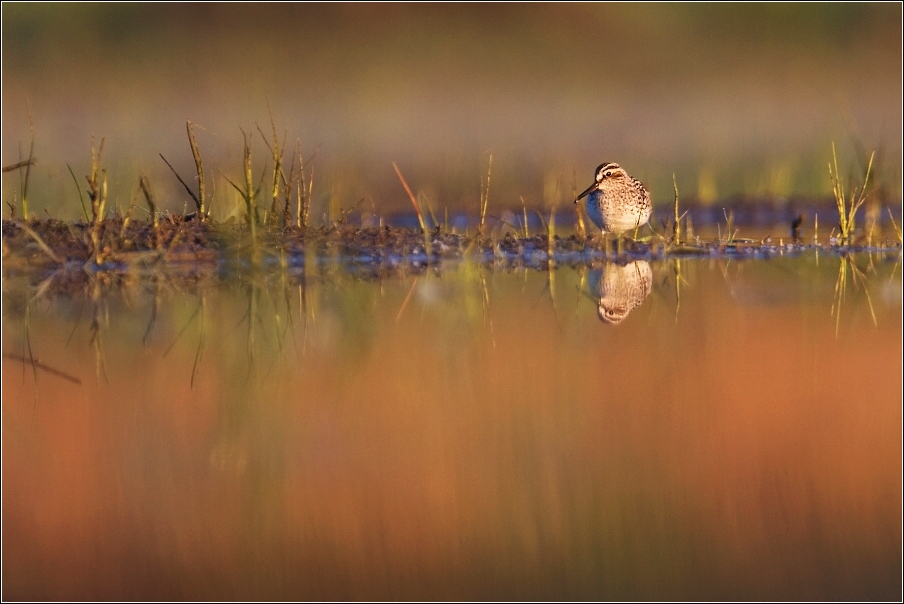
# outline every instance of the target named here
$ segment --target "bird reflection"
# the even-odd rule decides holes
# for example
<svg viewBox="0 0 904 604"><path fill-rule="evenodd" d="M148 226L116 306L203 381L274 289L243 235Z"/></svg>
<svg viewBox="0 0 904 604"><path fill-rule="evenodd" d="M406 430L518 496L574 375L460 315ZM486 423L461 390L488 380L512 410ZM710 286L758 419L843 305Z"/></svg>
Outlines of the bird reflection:
<svg viewBox="0 0 904 604"><path fill-rule="evenodd" d="M604 268L591 271L589 278L591 293L598 303L598 316L604 323L614 325L621 323L633 309L642 304L652 291L652 271L648 261L638 260L623 265L612 262L606 264Z"/></svg>

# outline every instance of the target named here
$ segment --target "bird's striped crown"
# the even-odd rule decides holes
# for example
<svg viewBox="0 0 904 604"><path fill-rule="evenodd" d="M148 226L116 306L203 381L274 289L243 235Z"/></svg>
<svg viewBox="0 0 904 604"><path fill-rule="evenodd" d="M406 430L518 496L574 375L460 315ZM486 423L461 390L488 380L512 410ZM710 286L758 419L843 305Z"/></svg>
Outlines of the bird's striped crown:
<svg viewBox="0 0 904 604"><path fill-rule="evenodd" d="M624 169L619 164L612 162L606 162L597 167L595 174L595 179L598 183L607 178L622 178L628 176Z"/></svg>

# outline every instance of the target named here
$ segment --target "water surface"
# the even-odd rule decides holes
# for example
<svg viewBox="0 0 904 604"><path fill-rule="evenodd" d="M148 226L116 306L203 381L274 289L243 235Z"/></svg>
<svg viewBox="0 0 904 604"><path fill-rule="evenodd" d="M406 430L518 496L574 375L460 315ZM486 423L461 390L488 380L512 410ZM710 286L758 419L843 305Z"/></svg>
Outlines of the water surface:
<svg viewBox="0 0 904 604"><path fill-rule="evenodd" d="M538 270L494 271L467 261L365 281L326 265L298 274L253 275L226 281L97 276L43 281L3 280L3 597L14 599L348 599L722 599L897 599L901 588L901 269L899 258L808 255L752 261L704 259Z"/></svg>

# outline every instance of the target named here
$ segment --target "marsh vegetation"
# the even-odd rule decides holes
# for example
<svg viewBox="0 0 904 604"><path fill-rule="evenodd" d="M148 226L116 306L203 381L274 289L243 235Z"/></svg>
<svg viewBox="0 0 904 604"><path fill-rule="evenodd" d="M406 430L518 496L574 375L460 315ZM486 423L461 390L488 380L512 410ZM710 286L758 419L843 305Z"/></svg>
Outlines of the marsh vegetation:
<svg viewBox="0 0 904 604"><path fill-rule="evenodd" d="M901 594L901 326L902 286L900 5L64 5L3 3L2 253L3 598L13 600L547 600L895 600ZM652 194L653 217L618 237L602 236L575 199L600 161L617 161Z"/></svg>

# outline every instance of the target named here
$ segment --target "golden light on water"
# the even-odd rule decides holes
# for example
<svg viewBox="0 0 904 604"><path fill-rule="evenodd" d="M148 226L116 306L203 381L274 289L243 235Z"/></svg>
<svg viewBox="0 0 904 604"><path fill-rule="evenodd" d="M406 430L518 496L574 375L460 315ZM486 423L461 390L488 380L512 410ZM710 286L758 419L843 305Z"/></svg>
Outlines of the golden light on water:
<svg viewBox="0 0 904 604"><path fill-rule="evenodd" d="M511 598L884 599L900 590L901 516L900 297L882 297L892 266L880 263L870 285L878 324L873 326L862 289L849 293L837 338L830 310L837 262L824 258L818 267L803 260L732 264L684 261L680 308L676 306L673 264L653 263L654 292L619 325L604 325L574 269L557 270L553 306L545 272L487 272L467 264L430 274L363 282L339 275L306 281L304 306L296 284L262 280L226 287L135 284L112 289L105 298L100 333L102 373L90 337L91 301L49 297L29 304L28 332L41 362L83 380L80 386L5 359L3 367L3 590L6 598L505 599ZM4 351L22 351L25 315L14 290L4 290ZM193 388L191 375L203 341ZM154 295L159 311L150 322Z"/></svg>

